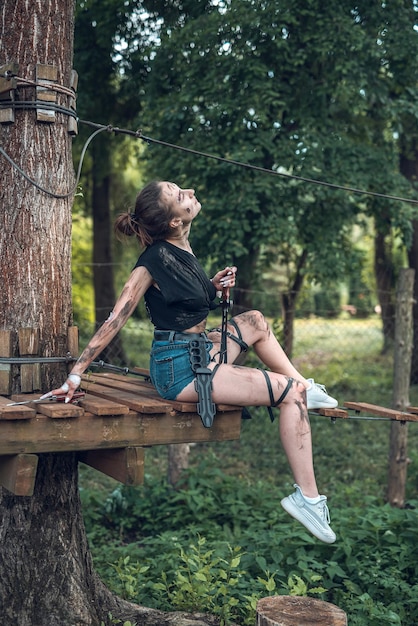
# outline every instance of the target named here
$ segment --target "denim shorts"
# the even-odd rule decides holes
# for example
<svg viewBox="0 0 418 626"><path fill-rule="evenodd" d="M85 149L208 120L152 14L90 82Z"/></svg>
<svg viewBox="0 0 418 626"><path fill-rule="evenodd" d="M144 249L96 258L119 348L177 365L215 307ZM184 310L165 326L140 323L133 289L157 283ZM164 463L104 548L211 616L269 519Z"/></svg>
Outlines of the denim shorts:
<svg viewBox="0 0 418 626"><path fill-rule="evenodd" d="M196 376L192 369L189 354L189 342L184 340L172 341L159 341L153 340L150 355L150 376L153 384L161 397L168 400L174 400L177 396L188 384L194 380ZM206 346L207 362L201 365L206 367L210 361L210 351L213 346L212 342L207 341Z"/></svg>

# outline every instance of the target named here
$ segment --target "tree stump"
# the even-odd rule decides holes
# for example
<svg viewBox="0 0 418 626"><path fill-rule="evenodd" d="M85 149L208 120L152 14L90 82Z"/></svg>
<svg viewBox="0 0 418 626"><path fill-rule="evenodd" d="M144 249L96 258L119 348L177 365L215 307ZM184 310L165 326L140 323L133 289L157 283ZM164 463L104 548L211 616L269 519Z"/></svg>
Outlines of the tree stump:
<svg viewBox="0 0 418 626"><path fill-rule="evenodd" d="M257 617L256 626L310 626L314 625L327 626L347 626L347 617L344 611L332 604L316 599L308 597L290 596L274 596L261 599L257 604Z"/></svg>

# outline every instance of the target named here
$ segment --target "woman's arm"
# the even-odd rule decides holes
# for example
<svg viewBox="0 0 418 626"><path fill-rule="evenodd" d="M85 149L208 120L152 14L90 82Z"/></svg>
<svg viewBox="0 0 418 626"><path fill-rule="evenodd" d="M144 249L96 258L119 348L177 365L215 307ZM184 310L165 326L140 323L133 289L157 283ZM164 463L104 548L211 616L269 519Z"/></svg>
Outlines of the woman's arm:
<svg viewBox="0 0 418 626"><path fill-rule="evenodd" d="M61 387L46 394L41 397L46 398L52 395L59 395L66 394L65 402L69 402L80 383L80 377L90 364L103 350L123 327L137 306L140 300L153 282L153 278L145 267L141 266L134 269L124 286L120 295L113 309L108 318L96 332L87 345L79 357L71 371L66 381Z"/></svg>

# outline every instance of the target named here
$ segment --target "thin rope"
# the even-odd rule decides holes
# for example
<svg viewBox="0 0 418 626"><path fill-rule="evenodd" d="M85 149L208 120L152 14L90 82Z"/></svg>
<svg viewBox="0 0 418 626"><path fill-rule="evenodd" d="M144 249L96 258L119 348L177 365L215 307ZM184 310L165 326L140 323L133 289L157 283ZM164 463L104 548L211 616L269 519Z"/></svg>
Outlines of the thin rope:
<svg viewBox="0 0 418 626"><path fill-rule="evenodd" d="M48 195L57 199L66 199L72 196L76 193L79 183L84 159L88 146L95 137L100 133L106 130L108 130L107 127L102 127L91 134L86 141L83 147L81 155L75 183L71 190L63 194L59 194L51 191L43 187L35 181L19 167L19 165L8 155L4 149L0 146L0 153L27 181L40 191Z"/></svg>

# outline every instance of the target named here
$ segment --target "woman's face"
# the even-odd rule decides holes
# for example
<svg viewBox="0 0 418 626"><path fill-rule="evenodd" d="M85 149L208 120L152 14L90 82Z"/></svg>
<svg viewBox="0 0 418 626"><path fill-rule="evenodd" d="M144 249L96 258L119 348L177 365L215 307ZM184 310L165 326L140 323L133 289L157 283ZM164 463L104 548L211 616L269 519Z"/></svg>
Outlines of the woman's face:
<svg viewBox="0 0 418 626"><path fill-rule="evenodd" d="M184 224L190 223L197 215L201 208L201 204L196 198L194 189L183 189L174 183L165 181L161 183L161 192L163 201L169 206L174 217L180 218Z"/></svg>

